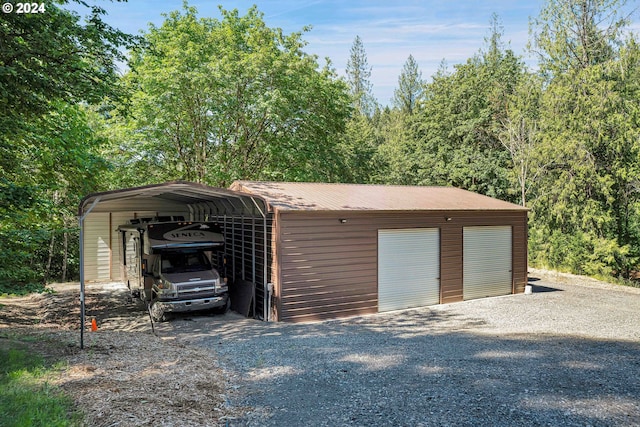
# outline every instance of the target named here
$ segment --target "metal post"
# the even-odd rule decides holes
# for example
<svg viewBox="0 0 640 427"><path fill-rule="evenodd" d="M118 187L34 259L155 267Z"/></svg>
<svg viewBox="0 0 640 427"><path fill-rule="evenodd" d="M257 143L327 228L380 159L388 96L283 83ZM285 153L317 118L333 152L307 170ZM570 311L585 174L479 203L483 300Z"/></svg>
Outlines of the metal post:
<svg viewBox="0 0 640 427"><path fill-rule="evenodd" d="M81 315L80 320L80 348L84 350L84 335L85 313L85 295L84 272L84 227L84 216L79 218L80 233L79 234L80 243L79 252L79 260L80 264L79 268L80 280L80 311Z"/></svg>
<svg viewBox="0 0 640 427"><path fill-rule="evenodd" d="M265 320L269 321L270 304L271 298L272 289L270 289L268 281L268 244L271 244L267 240L267 218L266 213L263 216L263 278L264 288L268 294L268 298L265 298L265 300L269 300L264 304L269 304L265 311Z"/></svg>
<svg viewBox="0 0 640 427"><path fill-rule="evenodd" d="M80 264L79 268L80 278L80 302L81 306L80 311L81 311L80 340L80 348L84 350L84 336L85 314L85 293L84 270L84 221L87 215L90 213L100 200L100 197L97 197L85 213L79 216L79 225L80 229L79 238L79 260Z"/></svg>
<svg viewBox="0 0 640 427"><path fill-rule="evenodd" d="M242 280L246 280L246 276L245 269L246 271L245 260L245 232L244 234L245 220L244 213L242 213L240 218L241 224L240 230L241 232L241 254L242 252L241 260L242 276Z"/></svg>
<svg viewBox="0 0 640 427"><path fill-rule="evenodd" d="M255 198L251 197L251 199L257 210L263 218L263 287L264 291L269 292L268 281L268 257L267 228L267 224L266 205L265 207L265 211L262 210L258 204ZM270 306L264 310L265 321L269 321L269 316ZM270 303L270 297L264 299L263 304Z"/></svg>

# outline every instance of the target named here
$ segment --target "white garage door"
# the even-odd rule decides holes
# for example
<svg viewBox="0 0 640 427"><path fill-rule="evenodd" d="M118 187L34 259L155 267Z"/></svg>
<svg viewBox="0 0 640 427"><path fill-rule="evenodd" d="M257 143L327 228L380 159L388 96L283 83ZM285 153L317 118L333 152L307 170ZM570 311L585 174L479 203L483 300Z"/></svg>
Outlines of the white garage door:
<svg viewBox="0 0 640 427"><path fill-rule="evenodd" d="M464 300L494 296L512 294L512 230L510 226L479 226L477 227L463 227L463 248L463 296Z"/></svg>
<svg viewBox="0 0 640 427"><path fill-rule="evenodd" d="M378 230L378 300L379 312L438 304L440 297L439 283L440 279L440 272L439 229L415 229Z"/></svg>

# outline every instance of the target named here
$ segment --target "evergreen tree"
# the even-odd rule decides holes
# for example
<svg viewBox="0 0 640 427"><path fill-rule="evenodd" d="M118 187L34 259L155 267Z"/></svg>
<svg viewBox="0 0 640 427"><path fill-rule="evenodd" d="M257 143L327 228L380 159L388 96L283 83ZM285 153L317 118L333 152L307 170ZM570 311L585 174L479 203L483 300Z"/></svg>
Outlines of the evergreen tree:
<svg viewBox="0 0 640 427"><path fill-rule="evenodd" d="M412 115L414 112L418 103L422 97L424 91L423 87L424 83L422 79L422 74L413 56L410 54L404 65L398 80L398 87L394 92L394 105L406 114Z"/></svg>
<svg viewBox="0 0 640 427"><path fill-rule="evenodd" d="M352 97L355 110L359 113L367 117L371 117L375 111L377 104L372 92L372 84L370 80L372 68L368 64L366 52L362 41L360 37L356 36L350 51L350 56L348 60L346 69L347 79Z"/></svg>
<svg viewBox="0 0 640 427"><path fill-rule="evenodd" d="M610 60L616 56L616 52L621 42L620 38L623 30L629 23L629 16L622 13L627 0L549 0L541 11L540 16L532 21L531 30L533 37L530 46L538 54L540 70L547 77L559 76L572 69L583 69Z"/></svg>
<svg viewBox="0 0 640 427"><path fill-rule="evenodd" d="M636 80L639 74L638 48L633 38L625 43L621 38L626 20L618 11L625 1L595 0L555 0L548 3L534 24L542 30L536 35L535 44L541 51L541 70L547 80L541 99L540 120L540 142L537 147L539 159L546 159L547 167L536 183L535 198L531 199L532 215L530 250L533 262L578 273L606 276L612 274L628 276L629 272L637 263L640 252L640 237L637 225L640 197L635 188L640 179L638 161L640 154L640 121L637 99L640 94Z"/></svg>

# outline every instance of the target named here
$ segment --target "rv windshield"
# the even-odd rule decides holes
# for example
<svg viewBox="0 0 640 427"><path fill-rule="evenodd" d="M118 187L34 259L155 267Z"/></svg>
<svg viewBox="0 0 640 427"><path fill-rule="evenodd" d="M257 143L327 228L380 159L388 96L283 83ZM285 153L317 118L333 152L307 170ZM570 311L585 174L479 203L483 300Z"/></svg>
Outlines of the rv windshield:
<svg viewBox="0 0 640 427"><path fill-rule="evenodd" d="M180 273L202 271L211 270L212 268L210 262L203 252L199 251L187 252L166 252L161 255L161 273Z"/></svg>

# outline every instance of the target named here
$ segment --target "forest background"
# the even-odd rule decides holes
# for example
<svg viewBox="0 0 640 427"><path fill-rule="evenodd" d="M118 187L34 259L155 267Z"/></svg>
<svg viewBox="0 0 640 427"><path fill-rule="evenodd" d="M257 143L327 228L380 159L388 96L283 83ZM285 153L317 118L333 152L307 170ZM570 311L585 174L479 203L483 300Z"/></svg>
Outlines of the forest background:
<svg viewBox="0 0 640 427"><path fill-rule="evenodd" d="M255 6L243 15L237 10L221 10L221 19L203 18L188 3L139 36L128 35L104 23L104 9L75 0L86 9L86 17L68 10L68 0L45 0L46 13L24 15L5 13L0 16L0 293L39 290L47 281L78 279L78 204L81 197L93 192L181 179L224 187L237 179L455 186L529 207L529 264L603 278L634 279L640 263L640 51L625 0L547 0L538 17L531 19L529 49L537 56L538 68L532 71L503 41L500 18L493 16L488 34L473 57L450 68L443 64L429 80L425 79L412 55L406 58L391 105L382 107L373 95L364 41L355 37L344 77L338 76L331 63L305 51L305 28L291 35L265 24L263 15ZM123 76L116 71L119 61L129 64Z"/></svg>

